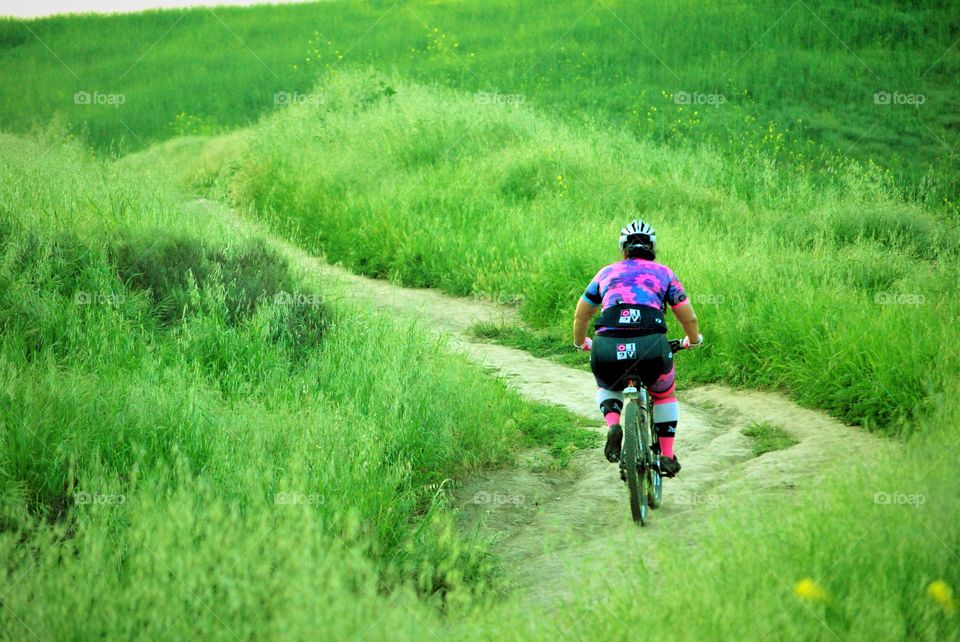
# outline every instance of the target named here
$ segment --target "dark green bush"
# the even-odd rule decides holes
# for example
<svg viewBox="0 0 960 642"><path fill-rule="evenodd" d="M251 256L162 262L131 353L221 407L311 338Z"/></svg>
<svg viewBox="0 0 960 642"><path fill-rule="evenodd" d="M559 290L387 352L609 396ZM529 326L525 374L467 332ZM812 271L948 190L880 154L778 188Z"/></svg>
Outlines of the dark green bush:
<svg viewBox="0 0 960 642"><path fill-rule="evenodd" d="M170 238L147 238L123 239L110 250L119 277L128 287L149 292L157 318L165 325L172 324L201 305L193 290L222 288L225 319L233 325L251 315L262 301L273 298L279 293L293 289L294 283L286 260L259 240L249 241L237 247L208 248L202 241L185 236Z"/></svg>
<svg viewBox="0 0 960 642"><path fill-rule="evenodd" d="M321 341L329 326L329 320L325 310L320 304L314 305L278 305L272 328L271 340L278 345L287 349L289 357L297 363L303 363L315 348L319 347Z"/></svg>
<svg viewBox="0 0 960 642"><path fill-rule="evenodd" d="M0 19L0 49L12 49L20 46L27 42L29 33L24 25L18 20L4 19Z"/></svg>
<svg viewBox="0 0 960 642"><path fill-rule="evenodd" d="M889 208L874 208L850 209L842 212L833 226L834 238L838 245L846 245L854 243L858 240L869 240L885 248L902 251L917 258L931 260L942 256L945 250L952 249L945 246L947 236L942 222L931 215L925 215L913 210L907 212Z"/></svg>

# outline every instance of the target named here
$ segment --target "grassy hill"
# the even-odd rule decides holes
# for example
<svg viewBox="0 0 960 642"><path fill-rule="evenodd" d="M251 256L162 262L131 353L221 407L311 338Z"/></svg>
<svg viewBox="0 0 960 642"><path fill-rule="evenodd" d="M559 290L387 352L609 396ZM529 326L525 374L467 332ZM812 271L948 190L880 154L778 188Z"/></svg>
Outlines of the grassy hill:
<svg viewBox="0 0 960 642"><path fill-rule="evenodd" d="M484 542L459 531L437 481L509 459L523 438L577 439L565 416L527 404L411 328L322 300L323 286L297 273L261 239L239 235L211 210L182 206L161 180L146 180L133 163L102 163L77 148L2 138L0 226L4 246L0 272L0 472L0 580L6 589L0 621L4 637L153 638L418 639L449 636L469 640L628 636L636 630L669 630L675 639L736 638L834 639L851 638L958 639L951 587L960 584L954 560L960 545L956 514L957 387L944 388L905 444L878 452L876 460L797 493L748 498L701 517L696 534L644 532L657 557L656 571L614 551L623 568L599 578L551 617L531 617L531 606L510 597ZM363 381L374 359L380 374L404 394L380 395ZM638 608L638 595L655 593L658 608Z"/></svg>
<svg viewBox="0 0 960 642"><path fill-rule="evenodd" d="M229 601L220 617L229 619L251 607L290 609L290 595L322 595L338 584L353 586L368 598L404 585L454 606L497 580L495 565L481 544L458 536L438 485L477 467L507 462L523 442L582 444L584 433L563 412L531 404L408 325L324 300L323 286L299 274L261 239L240 237L214 214L182 205L160 186L94 159L75 145L55 146L3 136L0 201L0 442L0 534L5 592L1 630L15 639L33 631L45 638L62 628L64 614L88 612L94 615L74 630L79 637L123 623L114 635L186 636L206 630L182 615L199 608L198 596L210 591ZM320 608L335 622L336 604L307 597L301 607ZM207 570L220 564L226 570L214 582ZM372 362L383 385L370 380ZM244 635L270 631L253 626Z"/></svg>
<svg viewBox="0 0 960 642"><path fill-rule="evenodd" d="M570 125L527 105L478 105L471 96L370 73L333 73L314 89L318 104L293 106L249 129L224 138L179 140L123 161L142 168L165 167L191 189L207 190L255 210L284 233L361 273L451 292L522 302L523 319L561 345L568 341L569 319L577 298L599 267L616 259L615 234L624 220L642 215L658 227L662 260L674 268L689 290L712 345L682 372L686 381L720 381L783 388L802 401L876 430L909 432L960 368L956 351L944 350L950 330L940 320L958 316L958 229L939 210L908 202L890 175L873 165L838 162L828 175L794 171L759 153L733 160L709 147L675 147L637 141L620 129Z"/></svg>
<svg viewBox="0 0 960 642"><path fill-rule="evenodd" d="M65 131L88 140L100 149L135 150L176 134L203 133L250 124L288 101L308 100L318 72L356 64L474 93L477 101L521 101L543 107L575 122L610 121L643 140L672 144L709 141L735 158L751 147L808 171L819 170L835 155L875 162L894 171L910 197L956 208L958 126L956 74L960 71L960 21L950 2L908 6L887 2L787 1L741 4L679 0L651 5L618 0L553 3L507 0L484 2L394 2L367 0L244 9L225 8L0 22L1 127L21 132L58 115ZM75 103L76 92L89 93L89 102Z"/></svg>
<svg viewBox="0 0 960 642"><path fill-rule="evenodd" d="M494 2L363 2L57 18L0 24L0 274L0 633L4 638L283 639L627 639L649 631L676 639L958 639L960 533L956 498L960 361L950 325L958 316L958 242L954 146L957 16L948 4L909 8L879 3L544 3ZM529 328L503 328L501 338L522 345L566 344L571 306L597 268L615 257L614 237L622 220L640 212L658 225L663 259L681 275L697 306L710 345L683 363L681 388L696 380L768 387L894 438L864 467L837 451L818 484L737 498L678 533L644 529L641 542L657 563L644 566L625 550L583 551L610 564L561 609L544 614L511 594L487 541L460 530L444 482L511 461L516 450L532 443L563 452L588 440L566 413L528 402L408 324L325 299L325 283L299 271L261 235L240 234L217 209L191 203L197 193L220 200L355 271L404 283L517 303ZM924 96L923 105L875 103L876 91ZM368 373L372 362L398 394L379 394Z"/></svg>

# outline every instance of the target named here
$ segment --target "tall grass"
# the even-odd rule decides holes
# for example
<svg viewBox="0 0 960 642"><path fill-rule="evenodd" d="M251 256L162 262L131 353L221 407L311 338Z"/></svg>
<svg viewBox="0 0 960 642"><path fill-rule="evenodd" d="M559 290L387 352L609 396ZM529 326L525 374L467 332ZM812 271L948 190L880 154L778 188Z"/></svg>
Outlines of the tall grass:
<svg viewBox="0 0 960 642"><path fill-rule="evenodd" d="M934 588L943 583L955 591L960 579L956 562L960 547L955 489L960 480L951 455L960 444L956 429L959 418L955 384L938 409L907 444L872 454L875 458L862 468L840 454L850 465L791 496L728 492L708 488L699 498L716 510L704 510L683 528L657 534L648 528L638 538L643 549L655 558L650 566L637 563L628 544L592 561L602 576L556 613L549 623L539 622L519 638L546 639L560 635L573 639L623 639L635 636L637 631L656 631L678 640L724 639L833 640L960 640L956 595L948 599Z"/></svg>
<svg viewBox="0 0 960 642"><path fill-rule="evenodd" d="M517 106L486 108L461 95L375 75L347 74L320 86L324 106L290 110L243 134L240 163L230 154L208 165L203 183L257 209L278 228L359 271L454 292L522 301L523 317L559 342L566 338L571 305L599 265L616 258L612 240L623 218L639 210L661 229L663 259L678 271L692 293L712 346L685 363L681 376L784 388L798 398L874 428L900 433L904 440L863 465L839 451L834 474L793 495L731 495L720 489L706 491L716 512L703 511L687 531L640 534L645 550L656 551L654 566L644 566L620 545L593 550L583 569L603 569L548 618L530 618L530 605L513 599L454 622L454 632L465 639L616 638L658 630L678 639L959 639L955 599L936 601L931 586L959 586L954 562L960 549L955 488L957 362L941 320L956 316L956 230L938 211L904 204L895 185L876 167L839 165L831 179L789 172L760 153L733 165L708 148L678 150L632 142L613 129L571 129L537 111ZM128 164L151 165L154 153L127 160Z"/></svg>
<svg viewBox="0 0 960 642"><path fill-rule="evenodd" d="M218 431L212 472L196 471L187 456L173 451L162 466L133 466L129 479L83 477L78 492L94 490L90 502L71 508L71 519L3 534L5 603L1 622L7 638L58 637L66 630L79 637L172 637L314 639L318 635L337 638L412 639L453 634L459 639L619 638L638 630L668 631L674 639L884 639L959 640L955 615L927 595L934 581L960 586L954 557L960 549L953 489L959 481L949 455L956 447L956 403L951 403L907 449L881 457L872 472L851 470L793 498L710 494L719 509L685 532L658 533L655 529L638 534L646 551L655 551L656 569L642 565L628 546L594 550L581 564L607 568L583 586L574 599L544 618L517 599L453 609L445 621L409 588L383 589L382 572L367 554L366 524L353 510L331 524L327 502L363 502L355 492L343 500L313 493L304 483L328 447L349 454L353 440L341 425L328 430L329 414L273 411L267 414L246 404L230 407L230 428ZM438 554L439 565L463 569L472 554L443 521L428 520L411 544L419 554ZM41 403L40 388L60 390L57 410L86 405L102 391L82 390L79 382L61 375L32 385L20 374L14 389L32 387L30 406ZM238 468L226 478L253 496L237 502L223 480L223 464ZM821 592L794 594L802 580L811 580ZM141 409L154 419L159 403L143 403ZM3 374L4 390L10 390L11 376ZM5 513L17 507L5 498Z"/></svg>
<svg viewBox="0 0 960 642"><path fill-rule="evenodd" d="M482 106L468 96L373 74L352 73L333 76L316 89L324 104L290 108L244 134L241 158L223 156L223 170L212 181L239 203L253 206L288 232L358 272L418 286L434 286L459 295L478 294L521 301L524 320L565 342L571 308L596 269L616 259L615 237L624 220L641 215L658 227L662 260L673 267L690 291L710 344L699 359L684 366L687 379L784 388L802 402L825 408L845 420L888 432L911 429L927 398L960 372L957 351L946 350L949 328L942 320L957 317L957 227L937 211L906 203L887 174L870 165L843 164L829 177L794 173L761 153L732 162L707 147L677 149L639 142L615 129L571 127L526 106ZM149 165L156 154L127 161Z"/></svg>
<svg viewBox="0 0 960 642"><path fill-rule="evenodd" d="M481 543L457 533L443 488L473 468L506 462L525 438L547 443L580 436L565 414L529 404L413 327L322 300L322 285L306 281L259 238L234 238L219 220L179 205L171 194L88 156L75 146L57 147L2 137L0 208L0 476L3 606L0 623L6 637L60 637L68 624L76 636L212 637L230 630L243 637L312 632L334 637L370 625L359 606L377 604L381 590L404 604L417 594L451 610L500 586L496 565ZM353 615L335 615L349 600Z"/></svg>
<svg viewBox="0 0 960 642"><path fill-rule="evenodd" d="M930 587L960 587L957 500L958 355L949 330L957 314L957 233L953 160L920 178L954 136L950 109L956 18L949 8L785 2L747 7L695 4L497 2L479 3L348 2L265 9L224 9L46 20L24 23L0 22L4 127L24 131L39 123L39 141L0 136L0 630L5 638L403 639L618 639L649 632L678 639L960 639L956 599ZM324 284L296 272L260 238L239 238L211 213L183 207L163 177L254 208L280 231L365 274L518 302L540 350L565 341L571 305L598 266L615 259L614 235L623 220L641 212L661 230L662 254L690 289L711 345L683 366L681 377L775 387L848 420L903 437L862 466L838 451L834 475L792 494L734 496L708 489L717 510L672 533L648 529L584 553L576 597L547 616L502 593L503 579L484 542L459 532L447 501L448 480L508 460L519 443L584 443L566 415L526 403L411 327L323 300ZM112 164L61 140L64 131L106 150L139 148L174 134L189 135ZM926 108L880 109L870 97L882 89L926 95ZM695 113L674 99L679 91L723 94L728 102ZM119 108L75 105L74 91L124 94ZM312 104L273 112L277 91L310 93ZM356 61L398 74L339 72ZM645 567L633 554L639 541L656 563Z"/></svg>
<svg viewBox="0 0 960 642"><path fill-rule="evenodd" d="M388 2L370 0L249 8L206 8L115 16L77 16L0 22L0 93L5 94L0 123L21 132L60 114L70 134L85 137L100 149L136 150L174 135L201 134L246 125L277 108L276 94L309 94L319 70L362 64L424 82L440 82L490 100L525 100L581 121L601 120L621 126L642 139L667 144L712 141L734 158L758 145L807 171L820 170L834 153L877 162L903 176L912 197L956 204L956 163L946 151L958 143L953 105L960 53L950 47L957 38L957 14L945 3L923 6L876 2L852 5L834 0L737 5L676 0L651 5L617 0L544 4L530 0L496 0L482 3ZM75 104L75 92L124 96L123 104ZM922 102L876 103L877 92L924 98Z"/></svg>

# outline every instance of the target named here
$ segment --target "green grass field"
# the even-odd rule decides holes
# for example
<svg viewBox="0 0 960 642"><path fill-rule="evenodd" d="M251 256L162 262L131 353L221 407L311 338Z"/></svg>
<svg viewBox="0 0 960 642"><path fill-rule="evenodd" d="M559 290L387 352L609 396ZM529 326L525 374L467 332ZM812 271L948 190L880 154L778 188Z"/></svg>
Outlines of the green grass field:
<svg viewBox="0 0 960 642"><path fill-rule="evenodd" d="M323 579L390 587L409 580L424 595L468 593L496 577L494 565L480 548L451 535L451 519L436 491L444 481L475 468L508 462L526 434L544 444L579 440L579 428L560 411L528 404L410 328L325 302L316 285L301 281L284 260L257 239L234 239L224 226L96 160L74 146L61 149L3 137L2 270L3 520L6 580L18 589L3 600L12 612L62 593L61 609L87 609L106 585L117 591L136 576L143 580L124 607L148 609L151 599L190 602L191 583L204 577L204 565L243 554L242 547L277 543L257 568L237 568L246 582L278 565L294 564L305 582L320 581L331 569L293 560L274 536L290 528L302 533L309 548L296 554L324 557L355 553L361 561L352 572ZM171 579L151 556L178 557ZM3 620L7 634L24 633L6 610ZM98 608L99 622L131 615ZM170 612L144 626L176 626ZM74 560L66 567L43 561L65 556ZM376 363L383 382L370 379L370 363ZM79 579L99 576L100 586Z"/></svg>
<svg viewBox="0 0 960 642"><path fill-rule="evenodd" d="M0 92L4 97L0 125L21 132L59 115L63 128L105 150L139 149L177 134L204 133L250 124L278 108L278 101L308 100L319 71L360 65L396 72L409 79L457 88L490 102L533 103L576 123L613 122L638 138L668 145L711 142L734 158L756 146L805 172L823 170L835 154L892 168L913 197L956 207L958 125L956 76L960 68L958 17L950 2L908 7L882 2L848 3L833 1L737 4L682 1L645 5L619 0L548 3L508 0L485 2L398 2L369 0L258 8L151 12L115 17L58 17L31 22L0 21ZM89 103L75 104L75 92L90 93Z"/></svg>
<svg viewBox="0 0 960 642"><path fill-rule="evenodd" d="M957 13L949 4L908 7L891 3L777 2L759 6L704 3L371 2L0 21L0 501L0 635L5 639L635 639L652 630L676 639L960 640L958 474L960 364L951 326L960 315L957 210ZM572 449L594 442L566 412L529 402L412 325L326 298L325 283L296 269L263 238L243 234L192 200L197 194L221 201L265 222L273 232L365 275L518 305L525 326L478 326L476 335L582 368L586 358L564 351L575 298L600 266L615 259L617 228L637 212L657 225L663 254L691 292L709 344L682 366L681 389L701 381L773 389L890 439L872 460L793 493L759 494L721 505L686 532L644 531L658 564L649 568L628 559L548 616L514 596L489 541L460 529L448 487L479 470L512 465L520 448L544 447L563 468ZM752 431L758 453L788 447L778 427L763 423ZM396 392L388 395L368 374L371 362ZM923 105L894 103L893 93L923 97Z"/></svg>
<svg viewBox="0 0 960 642"><path fill-rule="evenodd" d="M361 273L455 293L519 302L524 320L560 345L567 342L571 309L598 267L616 260L615 236L622 221L639 214L655 222L663 240L661 258L681 276L710 334L710 347L683 371L688 381L722 381L787 389L798 399L885 433L904 430L924 412L916 391L940 391L960 370L957 351L943 350L950 329L939 320L958 317L958 231L945 212L907 201L886 171L845 161L829 176L790 172L758 152L748 165L702 147L675 148L640 142L618 129L568 125L527 106L478 105L470 95L425 87L393 77L357 72L328 77L316 90L323 104L293 107L228 140L187 141L129 157L129 164L154 168L166 156L186 183L255 209L282 232ZM914 359L929 367L904 369L900 365Z"/></svg>

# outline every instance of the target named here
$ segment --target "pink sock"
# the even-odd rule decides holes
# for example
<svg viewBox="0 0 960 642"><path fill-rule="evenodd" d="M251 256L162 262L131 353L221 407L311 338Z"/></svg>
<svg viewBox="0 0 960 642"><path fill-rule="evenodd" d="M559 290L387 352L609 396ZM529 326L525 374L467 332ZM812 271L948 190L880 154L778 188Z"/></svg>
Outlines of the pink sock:
<svg viewBox="0 0 960 642"><path fill-rule="evenodd" d="M609 412L604 417L608 427L612 426L620 423L621 417L620 413L616 412Z"/></svg>
<svg viewBox="0 0 960 642"><path fill-rule="evenodd" d="M665 457L670 458L674 456L673 448L674 444L674 437L666 437L660 436L659 440L661 455Z"/></svg>

